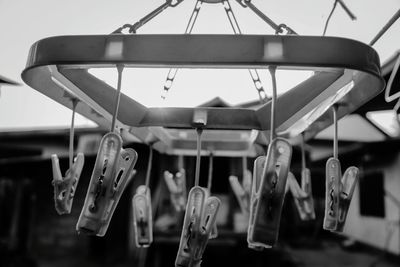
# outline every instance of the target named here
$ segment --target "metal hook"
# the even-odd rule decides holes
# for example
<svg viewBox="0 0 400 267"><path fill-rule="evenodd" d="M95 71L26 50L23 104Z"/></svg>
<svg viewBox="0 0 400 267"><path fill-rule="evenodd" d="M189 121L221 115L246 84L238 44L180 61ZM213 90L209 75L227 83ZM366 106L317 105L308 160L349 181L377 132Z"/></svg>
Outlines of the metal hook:
<svg viewBox="0 0 400 267"><path fill-rule="evenodd" d="M198 128L196 129L197 135L197 149L196 160L195 177L195 186L199 186L200 173L201 155L201 137L203 130L202 128Z"/></svg>
<svg viewBox="0 0 400 267"><path fill-rule="evenodd" d="M208 175L207 188L209 191L211 195L212 180L213 178L213 152L210 152L209 157L209 162Z"/></svg>
<svg viewBox="0 0 400 267"><path fill-rule="evenodd" d="M120 102L121 91L122 77L122 73L124 68L123 65L118 64L117 67L118 75L117 92L116 90L115 102L112 120L111 127L111 132L115 132L116 120L118 113Z"/></svg>
<svg viewBox="0 0 400 267"><path fill-rule="evenodd" d="M335 104L332 106L333 116L334 128L333 145L333 157L336 159L338 159L338 121L337 114L338 108L337 104Z"/></svg>

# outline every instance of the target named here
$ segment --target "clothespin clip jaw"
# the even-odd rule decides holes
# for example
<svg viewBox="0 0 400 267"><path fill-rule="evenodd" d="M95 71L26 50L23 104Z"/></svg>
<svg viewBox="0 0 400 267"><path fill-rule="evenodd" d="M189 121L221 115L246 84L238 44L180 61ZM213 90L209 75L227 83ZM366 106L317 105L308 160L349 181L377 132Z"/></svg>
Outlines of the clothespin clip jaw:
<svg viewBox="0 0 400 267"><path fill-rule="evenodd" d="M176 211L179 212L184 211L186 206L186 199L187 195L186 186L186 177L185 170L181 169L175 176L171 173L167 171L164 172L164 179L166 183L168 189L170 193L170 198L173 205Z"/></svg>
<svg viewBox="0 0 400 267"><path fill-rule="evenodd" d="M137 189L136 193L132 200L135 237L136 247L149 247L153 241L153 232L152 227L153 223L152 216L151 199L150 188L144 185L140 185Z"/></svg>
<svg viewBox="0 0 400 267"><path fill-rule="evenodd" d="M298 184L296 179L293 173L289 172L287 184L289 189L293 196L296 207L299 213L300 219L304 221L313 220L315 219L314 203L313 202L311 183L310 170L306 168L302 170L302 177L301 184L302 182L301 189Z"/></svg>
<svg viewBox="0 0 400 267"><path fill-rule="evenodd" d="M117 133L111 132L102 137L94 168L82 211L79 218L76 229L78 232L82 232L93 235L104 236L107 230L113 214L121 196L127 185L135 173L134 167L138 157L136 151L132 149L122 149L122 138Z"/></svg>
<svg viewBox="0 0 400 267"><path fill-rule="evenodd" d="M54 192L55 208L58 214L69 214L71 211L74 196L77 185L79 181L80 177L84 164L84 154L79 152L71 168L66 171L65 177L62 176L60 168L58 156L55 154L51 155L52 169L53 175L53 179L52 183L54 188Z"/></svg>
<svg viewBox="0 0 400 267"><path fill-rule="evenodd" d="M220 204L220 200L216 197L209 197L208 189L196 186L190 190L184 219L184 223L177 257L175 262L175 266L184 267L189 267L200 266L202 257L213 227L215 224L217 214Z"/></svg>
<svg viewBox="0 0 400 267"><path fill-rule="evenodd" d="M236 197L240 207L243 214L249 214L250 210L250 205L251 183L251 173L249 170L245 170L244 175L242 182L242 184L240 183L237 176L231 176L230 175L229 180L232 190L234 193Z"/></svg>
<svg viewBox="0 0 400 267"><path fill-rule="evenodd" d="M288 141L282 138L275 138L271 143L266 157L259 157L256 161L253 181L249 228L248 229L248 242L251 247L262 247L269 248L276 244L279 231L279 227L284 198L285 194L286 184L292 153L292 148ZM262 165L263 165L262 171L260 170Z"/></svg>
<svg viewBox="0 0 400 267"><path fill-rule="evenodd" d="M341 191L339 201L339 214L337 227L336 232L341 232L343 231L348 211L355 188L356 184L358 183L359 177L359 169L353 166L348 168L343 176L341 183Z"/></svg>
<svg viewBox="0 0 400 267"><path fill-rule="evenodd" d="M347 169L342 178L341 177L341 172L340 163L336 158L331 158L327 161L326 168L326 198L325 215L323 229L338 232L343 231L350 203L357 183L359 178L359 171L357 167L352 166Z"/></svg>

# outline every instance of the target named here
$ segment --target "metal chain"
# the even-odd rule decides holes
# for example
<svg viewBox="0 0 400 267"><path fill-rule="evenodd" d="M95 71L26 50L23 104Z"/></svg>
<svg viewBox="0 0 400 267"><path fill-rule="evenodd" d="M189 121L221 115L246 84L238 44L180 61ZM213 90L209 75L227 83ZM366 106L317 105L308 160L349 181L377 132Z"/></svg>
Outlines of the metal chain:
<svg viewBox="0 0 400 267"><path fill-rule="evenodd" d="M256 69L248 69L249 73L259 97L261 103L265 103L267 99L266 93L263 87L258 73ZM242 33L236 18L232 10L230 3L226 0L222 0L221 2L223 6L229 21L233 30L235 34L242 34ZM197 0L197 1L191 15L184 34L190 34L192 31L202 6L203 0ZM171 68L168 73L166 80L164 84L163 94L161 96L162 99L166 99L166 96L171 88L178 71L179 70L175 68Z"/></svg>
<svg viewBox="0 0 400 267"><path fill-rule="evenodd" d="M139 28L140 28L154 18L165 10L169 7L175 7L179 5L180 3L184 1L185 0L166 0L166 2L161 5L138 21L134 24L125 24L119 28L112 32L112 34L122 33L123 30L128 29L129 29L129 33L136 33Z"/></svg>
<svg viewBox="0 0 400 267"><path fill-rule="evenodd" d="M271 19L267 16L252 3L251 0L236 0L241 6L245 8L248 7L258 16L272 28L274 29L276 34L283 34L286 30L286 34L298 35L297 34L292 28L291 28L285 24L277 24Z"/></svg>
<svg viewBox="0 0 400 267"><path fill-rule="evenodd" d="M202 5L202 1L201 0L197 0L197 1L189 19L188 23L185 30L185 34L190 34L192 31L196 21ZM161 96L161 98L165 100L168 93L172 85L177 74L178 70L177 68L170 68L165 82L164 85L163 92Z"/></svg>
<svg viewBox="0 0 400 267"><path fill-rule="evenodd" d="M248 69L251 78L259 96L260 103L265 103L267 99L267 96L260 79L260 77L257 70L255 69ZM232 28L234 33L238 35L242 34L241 30L235 15L228 0L224 0L221 2L223 5L224 9Z"/></svg>

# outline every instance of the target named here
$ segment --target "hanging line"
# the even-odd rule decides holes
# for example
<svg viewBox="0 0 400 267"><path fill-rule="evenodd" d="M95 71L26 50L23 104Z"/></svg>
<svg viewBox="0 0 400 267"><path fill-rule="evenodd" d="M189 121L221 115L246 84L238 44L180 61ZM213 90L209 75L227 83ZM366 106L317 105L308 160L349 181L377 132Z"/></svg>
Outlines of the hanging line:
<svg viewBox="0 0 400 267"><path fill-rule="evenodd" d="M400 17L400 8L391 18L387 23L378 33L371 41L369 44L371 46L373 46L386 32Z"/></svg>
<svg viewBox="0 0 400 267"><path fill-rule="evenodd" d="M355 15L354 15L343 1L344 0L335 0L335 1L331 10L330 14L329 14L325 23L324 29L323 32L323 36L325 36L328 26L330 20L338 3L339 3L350 18L351 20L355 20L357 19Z"/></svg>
<svg viewBox="0 0 400 267"><path fill-rule="evenodd" d="M116 95L115 103L114 107L114 111L112 119L111 130L109 131L114 132L115 130L116 122L116 118L118 113L120 101L122 79L123 65L117 65L118 77L118 81Z"/></svg>
<svg viewBox="0 0 400 267"><path fill-rule="evenodd" d="M184 169L184 157L182 155L178 155L178 171L181 171L179 170Z"/></svg>
<svg viewBox="0 0 400 267"><path fill-rule="evenodd" d="M72 115L70 132L69 141L69 168L72 169L74 153L74 134L75 128L74 124L75 120L76 107L78 103L78 100L74 98L73 100L72 98Z"/></svg>
<svg viewBox="0 0 400 267"><path fill-rule="evenodd" d="M259 98L261 104L266 102L267 96L262 84L257 70L255 69L248 69L248 71L255 87L257 91ZM226 14L230 23L234 33L241 36L242 32L239 25L235 15L228 0L223 0L225 1L221 2L224 8Z"/></svg>
<svg viewBox="0 0 400 267"><path fill-rule="evenodd" d="M236 0L243 8L248 7L258 16L272 28L274 29L276 34L280 34L284 32L284 30L286 30L288 34L292 34L297 35L297 33L291 28L285 24L277 24L271 19L267 16L252 3L251 0Z"/></svg>
<svg viewBox="0 0 400 267"><path fill-rule="evenodd" d="M167 0L167 1L152 11L134 24L125 24L119 28L112 32L112 34L123 33L121 32L125 29L129 29L129 33L136 33L136 31L147 23L165 10L169 7L175 7L179 5L183 0L172 0Z"/></svg>
<svg viewBox="0 0 400 267"><path fill-rule="evenodd" d="M201 135L203 130L202 128L198 128L196 129L197 135L197 152L196 161L195 178L195 186L198 186L199 184L200 172L201 154Z"/></svg>
<svg viewBox="0 0 400 267"><path fill-rule="evenodd" d="M243 156L245 157L242 157L242 174L243 172L242 180L242 182L245 176L246 176L247 166L247 157Z"/></svg>
<svg viewBox="0 0 400 267"><path fill-rule="evenodd" d="M270 75L271 73L272 83L272 90L271 113L270 132L271 130L270 137L270 144L275 139L276 135L276 128L275 130L276 124L276 110L275 112L276 106L277 93L276 76L276 68L274 65L273 67L269 67Z"/></svg>
<svg viewBox="0 0 400 267"><path fill-rule="evenodd" d="M152 166L153 156L153 148L151 144L149 146L149 155L147 168L145 181L146 191L148 190L150 183L150 179Z"/></svg>
<svg viewBox="0 0 400 267"><path fill-rule="evenodd" d="M335 103L332 107L333 114L334 128L334 134L333 143L334 141L333 148L333 157L336 159L338 159L338 124L337 111L338 107Z"/></svg>
<svg viewBox="0 0 400 267"><path fill-rule="evenodd" d="M199 13L202 6L202 2L201 0L197 0L197 1L189 19L188 23L185 30L185 34L190 34L192 31L196 21ZM164 84L163 95L162 93L161 98L165 100L168 93L171 88L178 71L178 69L176 68L170 68L168 72L166 80Z"/></svg>
<svg viewBox="0 0 400 267"><path fill-rule="evenodd" d="M210 194L211 194L212 181L213 177L213 152L210 152L209 156L209 160L208 177L207 188Z"/></svg>
<svg viewBox="0 0 400 267"><path fill-rule="evenodd" d="M306 161L305 144L305 135L303 131L301 134L301 156L302 160L301 163L301 167L302 171L306 169Z"/></svg>

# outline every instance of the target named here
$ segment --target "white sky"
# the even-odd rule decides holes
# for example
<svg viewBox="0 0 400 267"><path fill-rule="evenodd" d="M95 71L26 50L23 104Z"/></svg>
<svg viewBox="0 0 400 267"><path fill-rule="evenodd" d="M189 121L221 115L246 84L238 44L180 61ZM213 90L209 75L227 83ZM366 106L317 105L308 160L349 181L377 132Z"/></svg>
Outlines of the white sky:
<svg viewBox="0 0 400 267"><path fill-rule="evenodd" d="M50 36L63 35L107 34L126 23L134 23L165 0L117 0L113 1L99 0L70 0L66 1L46 0L0 0L0 31L2 38L0 44L0 74L23 84L20 75L25 65L30 46L36 41ZM162 102L160 97L167 72L167 69L147 70L131 70L124 76L123 92L149 106L191 106L200 104L216 96L220 96L229 103L236 104L258 99L256 92L246 70L183 70L178 73L176 80L166 101ZM69 127L71 111L25 85L18 87L3 86L0 101L0 130L51 127ZM357 17L357 21L351 21L338 4L328 29L327 35L346 37L368 43L389 19L400 7L400 0L344 0ZM321 35L325 21L332 7L334 0L253 0L254 4L277 23L285 23L302 35ZM175 8L168 9L137 32L139 33L183 33L196 0L185 0L182 4ZM192 33L216 33L227 34L232 33L222 5L210 4L204 4ZM243 33L251 34L273 34L273 30L250 11L239 6L234 0L230 1ZM400 48L400 20L383 37L374 47L378 52L383 62ZM278 76L278 91L283 92L309 76L308 72L289 72L279 71ZM265 70L260 72L261 78L269 95L270 82L268 74ZM106 81L114 83L117 73L112 70L102 75ZM76 125L87 126L88 120L78 116Z"/></svg>

